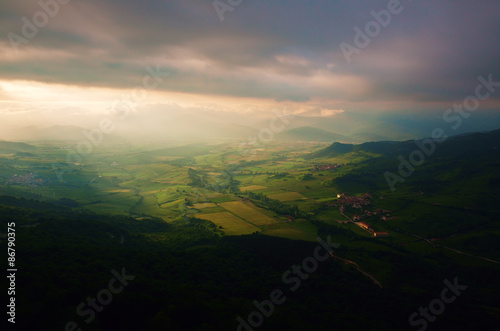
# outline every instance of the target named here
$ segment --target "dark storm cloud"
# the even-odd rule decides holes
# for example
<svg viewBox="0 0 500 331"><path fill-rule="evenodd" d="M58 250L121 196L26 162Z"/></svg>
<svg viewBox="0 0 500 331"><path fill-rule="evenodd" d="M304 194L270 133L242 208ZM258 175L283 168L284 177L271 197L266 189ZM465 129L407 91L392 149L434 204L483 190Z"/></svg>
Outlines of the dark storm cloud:
<svg viewBox="0 0 500 331"><path fill-rule="evenodd" d="M220 21L211 1L202 0L151 1L93 1L73 0L59 8L59 12L26 44L19 44L19 52L13 52L8 37L10 31L22 37L23 16L31 20L40 7L37 3L6 0L0 6L0 28L3 38L0 47L0 74L2 79L18 79L71 84L87 86L132 87L140 81L146 65L159 65L173 76L160 87L169 91L282 100L307 101L316 98L357 102L393 100L410 101L446 101L464 97L473 92L477 76L491 73L500 81L500 70L498 62L500 21L496 18L500 8L499 1L401 1L402 13L392 16L390 25L381 29L380 33L348 63L339 47L340 42L354 44L354 27L364 28L365 24L373 19L369 11L386 9L388 1L311 1L247 0L230 12L224 13L224 22Z"/></svg>

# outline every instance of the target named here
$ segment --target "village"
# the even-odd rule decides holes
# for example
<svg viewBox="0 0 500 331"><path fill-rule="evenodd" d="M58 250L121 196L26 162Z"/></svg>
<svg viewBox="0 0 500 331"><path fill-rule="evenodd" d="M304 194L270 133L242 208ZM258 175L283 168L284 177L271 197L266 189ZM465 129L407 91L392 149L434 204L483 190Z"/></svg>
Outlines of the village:
<svg viewBox="0 0 500 331"><path fill-rule="evenodd" d="M326 171L328 170L332 172L336 171L342 165L336 164L328 164L326 165L314 165L312 169L313 172L322 171Z"/></svg>
<svg viewBox="0 0 500 331"><path fill-rule="evenodd" d="M370 193L366 193L360 196L349 196L344 193L337 194L338 199L336 202L324 204L328 207L338 207L341 214L350 220L346 222L351 222L363 229L371 233L373 237L389 237L389 233L385 232L375 231L372 225L362 221L367 218L379 215L381 220L387 222L387 221L397 219L397 217L391 217L392 210L376 209L372 211L366 208L371 205L372 196ZM348 210L352 211L352 209L360 210L351 217L346 215L346 211Z"/></svg>
<svg viewBox="0 0 500 331"><path fill-rule="evenodd" d="M47 179L39 178L37 173L28 173L30 174L20 175L16 174L12 176L7 178L5 181L6 184L11 185L16 185L27 186L31 188L36 188L44 185L50 183L50 179Z"/></svg>

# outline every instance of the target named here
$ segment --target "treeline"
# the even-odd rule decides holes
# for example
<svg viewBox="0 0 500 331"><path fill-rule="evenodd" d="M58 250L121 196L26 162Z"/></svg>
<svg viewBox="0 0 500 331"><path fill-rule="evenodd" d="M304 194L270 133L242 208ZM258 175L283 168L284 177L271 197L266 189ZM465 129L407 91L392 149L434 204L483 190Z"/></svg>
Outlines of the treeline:
<svg viewBox="0 0 500 331"><path fill-rule="evenodd" d="M188 170L188 174L190 181L189 185L195 187L203 188L217 192L227 192L232 194L236 194L240 192L239 187L240 182L238 180L234 179L233 172L230 168L223 170L220 176L216 177L216 183L209 183L207 179L207 174L201 171L190 168Z"/></svg>
<svg viewBox="0 0 500 331"><path fill-rule="evenodd" d="M268 178L278 179L283 178L288 176L290 174L287 172L266 172L266 173L268 176Z"/></svg>
<svg viewBox="0 0 500 331"><path fill-rule="evenodd" d="M281 202L281 201L274 199L268 197L262 193L256 193L249 191L243 193L251 199L260 207L274 211L281 215L289 215L295 217L306 217L299 209L296 205L289 205Z"/></svg>
<svg viewBox="0 0 500 331"><path fill-rule="evenodd" d="M198 171L192 168L188 168L188 175L191 182L189 184L190 186L199 187L204 187L204 183L206 180L206 174L200 171Z"/></svg>

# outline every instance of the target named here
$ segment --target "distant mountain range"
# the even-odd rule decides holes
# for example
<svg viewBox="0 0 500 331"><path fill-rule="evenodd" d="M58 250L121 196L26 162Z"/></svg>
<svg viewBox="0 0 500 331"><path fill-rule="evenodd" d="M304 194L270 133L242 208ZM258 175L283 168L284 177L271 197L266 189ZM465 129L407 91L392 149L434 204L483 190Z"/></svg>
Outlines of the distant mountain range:
<svg viewBox="0 0 500 331"><path fill-rule="evenodd" d="M336 142L325 148L307 155L308 159L325 157L327 158L334 157L353 152L363 152L377 154L387 157L396 157L400 155L407 155L415 150L420 150L426 153L442 156L455 156L469 154L482 153L490 151L495 151L500 152L500 130L496 130L488 132L463 134L449 137L443 142L439 143L435 142L429 138L423 139L403 141L401 142L391 141L368 142L360 144L348 144Z"/></svg>
<svg viewBox="0 0 500 331"><path fill-rule="evenodd" d="M328 130L310 126L303 126L301 127L291 128L277 134L276 138L281 140L294 141L328 142L358 143L390 140L387 136L383 136L378 134L366 132L361 132L348 135L339 134Z"/></svg>
<svg viewBox="0 0 500 331"><path fill-rule="evenodd" d="M261 112L240 113L216 111L201 111L196 109L168 108L160 105L155 108L132 113L124 120L115 114L107 114L115 127L114 131L105 135L105 140L124 140L133 144L154 143L166 144L189 143L212 140L226 140L235 139L243 141L252 140L265 130L272 129L275 140L296 141L358 143L389 141L399 141L425 137L436 127L442 126L442 119L432 118L425 121L423 115L411 117L408 115L396 117L387 115L346 112L327 117L294 115L283 111L279 115ZM0 131L0 139L4 140L30 142L35 141L65 141L74 143L86 139L83 130L97 130L102 119L96 116L72 125L55 125L42 127L37 125L22 127L7 126ZM484 116L467 122L474 124L472 131L484 131L493 129L500 117L491 115L492 119L484 120ZM476 124L482 117L485 125ZM463 127L454 134L465 133ZM277 133L276 127L280 127L284 130Z"/></svg>
<svg viewBox="0 0 500 331"><path fill-rule="evenodd" d="M33 151L37 149L37 147L25 143L15 142L4 141L0 141L0 153L3 154L11 154L21 152L29 152Z"/></svg>

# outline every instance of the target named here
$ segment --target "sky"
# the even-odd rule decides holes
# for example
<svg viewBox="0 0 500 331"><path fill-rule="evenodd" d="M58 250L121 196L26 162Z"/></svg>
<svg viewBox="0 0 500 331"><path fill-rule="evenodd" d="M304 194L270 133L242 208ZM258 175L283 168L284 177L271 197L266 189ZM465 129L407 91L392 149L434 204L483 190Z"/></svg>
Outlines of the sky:
<svg viewBox="0 0 500 331"><path fill-rule="evenodd" d="M430 0L375 1L295 0L174 0L164 1L144 0L47 0L35 1L1 0L0 8L0 119L4 124L73 123L119 111L117 104L126 104L135 112L180 112L184 109L233 114L271 114L272 110L279 109L291 114L313 117L340 117L355 113L357 118L385 120L396 125L412 118L422 121L439 119L446 110L475 92L479 75L500 82L500 34L500 1ZM472 128L483 119L495 117L500 107L500 91L482 100Z"/></svg>

